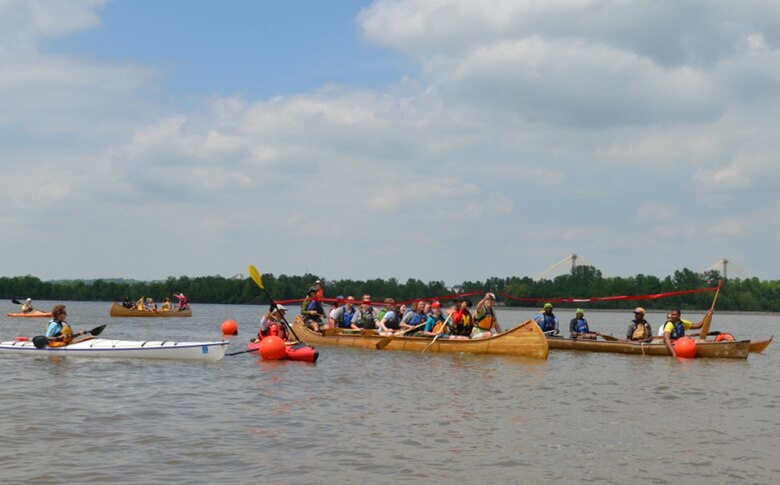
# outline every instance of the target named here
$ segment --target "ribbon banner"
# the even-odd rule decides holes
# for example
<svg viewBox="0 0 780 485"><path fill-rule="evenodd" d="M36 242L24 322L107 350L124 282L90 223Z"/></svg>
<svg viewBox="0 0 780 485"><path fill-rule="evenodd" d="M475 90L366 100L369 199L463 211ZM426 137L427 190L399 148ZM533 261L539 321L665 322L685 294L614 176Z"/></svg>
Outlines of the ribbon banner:
<svg viewBox="0 0 780 485"><path fill-rule="evenodd" d="M563 297L553 298L522 298L503 293L500 293L501 296L511 300L528 302L562 302L573 303L603 301L634 300L649 300L699 293L714 292L718 290L719 286L711 287L697 289L642 295L609 296L603 297L575 298L567 298Z"/></svg>
<svg viewBox="0 0 780 485"><path fill-rule="evenodd" d="M410 300L400 301L396 301L395 304L401 305L419 301L423 301L427 302L452 300L456 298L463 298L482 294L482 291L474 291L468 292L432 297L417 298ZM281 300L277 300L276 303L281 304L301 303L305 299L299 298L297 299ZM322 298L320 301L331 305L338 301L342 303L346 301L346 298L338 300L335 298ZM382 301L371 301L370 305L383 306L387 305ZM352 303L359 306L362 302L361 298L357 297Z"/></svg>

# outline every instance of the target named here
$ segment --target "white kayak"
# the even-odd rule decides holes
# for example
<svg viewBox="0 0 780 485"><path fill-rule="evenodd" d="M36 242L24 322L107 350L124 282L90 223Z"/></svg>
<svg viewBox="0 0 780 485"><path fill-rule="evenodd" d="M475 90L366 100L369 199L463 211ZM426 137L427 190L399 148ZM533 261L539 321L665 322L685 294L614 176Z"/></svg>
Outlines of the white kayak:
<svg viewBox="0 0 780 485"><path fill-rule="evenodd" d="M172 359L218 361L223 358L227 349L228 341L193 342L112 340L107 339L93 338L59 347L36 348L32 341L6 341L0 342L0 352L30 355L42 355L47 356L60 355L88 357L133 358Z"/></svg>

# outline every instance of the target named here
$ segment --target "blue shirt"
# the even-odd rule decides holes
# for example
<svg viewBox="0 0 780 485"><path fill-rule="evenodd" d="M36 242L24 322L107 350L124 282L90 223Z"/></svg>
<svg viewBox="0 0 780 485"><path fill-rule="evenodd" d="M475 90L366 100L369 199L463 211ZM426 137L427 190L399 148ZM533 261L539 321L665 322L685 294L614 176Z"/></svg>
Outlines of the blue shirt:
<svg viewBox="0 0 780 485"><path fill-rule="evenodd" d="M559 326L557 317L553 315L548 315L545 313L538 313L534 318L535 321L540 328L543 332L547 332L553 330L557 330Z"/></svg>
<svg viewBox="0 0 780 485"><path fill-rule="evenodd" d="M62 322L50 321L50 322L47 328L46 335L48 337L56 337L60 335L62 331L63 327L63 323L67 326L67 323Z"/></svg>

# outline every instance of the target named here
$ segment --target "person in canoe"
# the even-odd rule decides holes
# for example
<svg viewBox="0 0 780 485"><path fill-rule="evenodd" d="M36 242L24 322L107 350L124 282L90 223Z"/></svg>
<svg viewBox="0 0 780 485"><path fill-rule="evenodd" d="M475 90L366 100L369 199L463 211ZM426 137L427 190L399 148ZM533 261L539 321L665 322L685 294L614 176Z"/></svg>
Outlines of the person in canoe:
<svg viewBox="0 0 780 485"><path fill-rule="evenodd" d="M181 292L177 293L179 294L174 293L174 295L178 300L178 302L177 311L181 311L185 310L189 308L188 301L187 297Z"/></svg>
<svg viewBox="0 0 780 485"><path fill-rule="evenodd" d="M316 290L316 294L315 296L319 301L323 301L324 299L324 291L322 287L322 284L320 280L316 280L313 285L312 288Z"/></svg>
<svg viewBox="0 0 780 485"><path fill-rule="evenodd" d="M475 326L471 337L472 339L479 338L489 337L496 333L502 333L503 331L499 324L493 307L495 302L495 295L489 291L477 304L474 315Z"/></svg>
<svg viewBox="0 0 780 485"><path fill-rule="evenodd" d="M474 328L474 322L473 317L469 310L472 305L471 301L468 299L454 299L455 308L451 315L451 328L450 339L470 339Z"/></svg>
<svg viewBox="0 0 780 485"><path fill-rule="evenodd" d="M162 305L160 309L162 311L169 311L173 308L172 307L170 299L166 297L166 298L163 299Z"/></svg>
<svg viewBox="0 0 780 485"><path fill-rule="evenodd" d="M663 340L665 345L671 354L671 355L676 357L676 353L674 347L671 342L685 336L685 332L690 329L697 329L701 328L703 324L703 320L697 323L693 323L687 320L681 319L681 311L678 309L674 309L669 313L669 318L664 327L664 331Z"/></svg>
<svg viewBox="0 0 780 485"><path fill-rule="evenodd" d="M371 304L371 296L365 293L362 298L360 306L356 311L351 321L353 328L372 330L376 328L376 323L377 317L375 308Z"/></svg>
<svg viewBox="0 0 780 485"><path fill-rule="evenodd" d="M325 316L325 312L320 300L316 297L317 291L313 286L308 292L301 304L301 314L307 327L308 327L315 331L320 331L324 326L322 321Z"/></svg>
<svg viewBox="0 0 780 485"><path fill-rule="evenodd" d="M355 314L354 304L355 300L353 296L347 296L345 300L342 295L337 296L336 304L329 313L329 323L332 328L353 329L357 330L358 328L352 324L352 320Z"/></svg>
<svg viewBox="0 0 780 485"><path fill-rule="evenodd" d="M125 296L124 299L121 306L127 309L132 310L136 307L132 301L129 296Z"/></svg>
<svg viewBox="0 0 780 485"><path fill-rule="evenodd" d="M269 311L264 314L261 320L261 324L257 336L256 340L261 340L265 337L272 336L277 336L286 341L289 338L286 325L284 322L284 314L288 311L286 307L280 304L271 304Z"/></svg>
<svg viewBox="0 0 780 485"><path fill-rule="evenodd" d="M31 298L27 298L25 302L21 305L21 313L29 313L33 311L34 309L33 305L32 300Z"/></svg>
<svg viewBox="0 0 780 485"><path fill-rule="evenodd" d="M145 300L145 299L142 295L138 300L134 302L135 310L140 311L144 311L145 307L144 308Z"/></svg>
<svg viewBox="0 0 780 485"><path fill-rule="evenodd" d="M384 301L387 310L381 318L377 322L377 326L379 330L379 334L384 336L393 335L400 327L400 307L395 302L393 298L387 297Z"/></svg>
<svg viewBox="0 0 780 485"><path fill-rule="evenodd" d="M155 301L150 297L147 297L145 302L144 309L147 311L152 311L154 312L158 311L157 305Z"/></svg>
<svg viewBox="0 0 780 485"><path fill-rule="evenodd" d="M552 334L559 335L559 322L553 311L553 305L549 302L544 304L543 311L535 316L534 320L542 331L547 334Z"/></svg>
<svg viewBox="0 0 780 485"><path fill-rule="evenodd" d="M591 339L596 339L598 335L595 333L590 331L588 323L584 316L584 309L578 308L575 313L575 318L570 321L570 338Z"/></svg>
<svg viewBox="0 0 780 485"><path fill-rule="evenodd" d="M416 301L411 304L410 310L406 312L400 322L399 327L402 330L409 330L425 322L427 318L424 314L425 303L422 301Z"/></svg>
<svg viewBox="0 0 780 485"><path fill-rule="evenodd" d="M46 332L46 336L48 340L48 345L52 347L68 345L73 337L73 332L70 325L65 321L67 314L65 305L56 305L52 310L52 319L49 323Z"/></svg>
<svg viewBox="0 0 780 485"><path fill-rule="evenodd" d="M440 333L445 333L443 326L447 320L444 316L442 310L440 301L435 301L431 303L431 313L427 316L426 324L421 334L424 336L434 336Z"/></svg>
<svg viewBox="0 0 780 485"><path fill-rule="evenodd" d="M651 325L645 320L645 309L641 307L637 307L634 311L634 318L628 327L626 337L628 341L639 342L652 342L653 338Z"/></svg>

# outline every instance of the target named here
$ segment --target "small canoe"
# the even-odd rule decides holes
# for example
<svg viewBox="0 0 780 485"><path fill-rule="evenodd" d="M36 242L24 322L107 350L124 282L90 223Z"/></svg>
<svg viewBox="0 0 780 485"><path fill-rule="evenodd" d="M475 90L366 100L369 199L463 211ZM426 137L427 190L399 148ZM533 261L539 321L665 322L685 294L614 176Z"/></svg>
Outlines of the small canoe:
<svg viewBox="0 0 780 485"><path fill-rule="evenodd" d="M479 339L452 339L440 338L433 341L433 337L409 336L395 336L383 349L388 350L401 350L417 352L457 352L479 354L510 355L523 356L540 359L546 359L548 355L548 345L544 335L532 319L496 336ZM305 342L316 345L334 345L377 349L377 343L387 338L372 332L348 333L336 333L326 332L326 336L305 326L301 317L297 316L292 326L296 334Z"/></svg>
<svg viewBox="0 0 780 485"><path fill-rule="evenodd" d="M317 361L319 354L317 350L313 347L303 343L297 342L286 346L286 355L283 359L297 361L314 363ZM261 340L253 339L247 344L247 350L255 351L259 351ZM259 352L256 353L260 356Z"/></svg>
<svg viewBox="0 0 780 485"><path fill-rule="evenodd" d="M38 310L34 310L26 313L17 312L19 313L7 313L7 316L13 318L17 317L32 318L52 318L52 312L43 312Z"/></svg>
<svg viewBox="0 0 780 485"><path fill-rule="evenodd" d="M180 311L175 309L163 311L159 310L155 311L128 309L122 306L121 304L114 302L110 308L109 316L114 317L192 317L192 311L191 307Z"/></svg>
<svg viewBox="0 0 780 485"><path fill-rule="evenodd" d="M96 338L89 338L66 346L58 347L47 347L40 349L36 348L32 341L24 340L5 341L0 343L0 353L10 353L27 355L126 358L171 359L217 361L223 359L229 341L192 342L111 340Z"/></svg>
<svg viewBox="0 0 780 485"><path fill-rule="evenodd" d="M550 349L616 353L641 355L670 356L669 352L665 345L661 342L646 343L622 341L609 341L576 339L553 336L546 336ZM749 353L750 340L717 342L716 341L696 342L696 358L714 358L747 359Z"/></svg>

